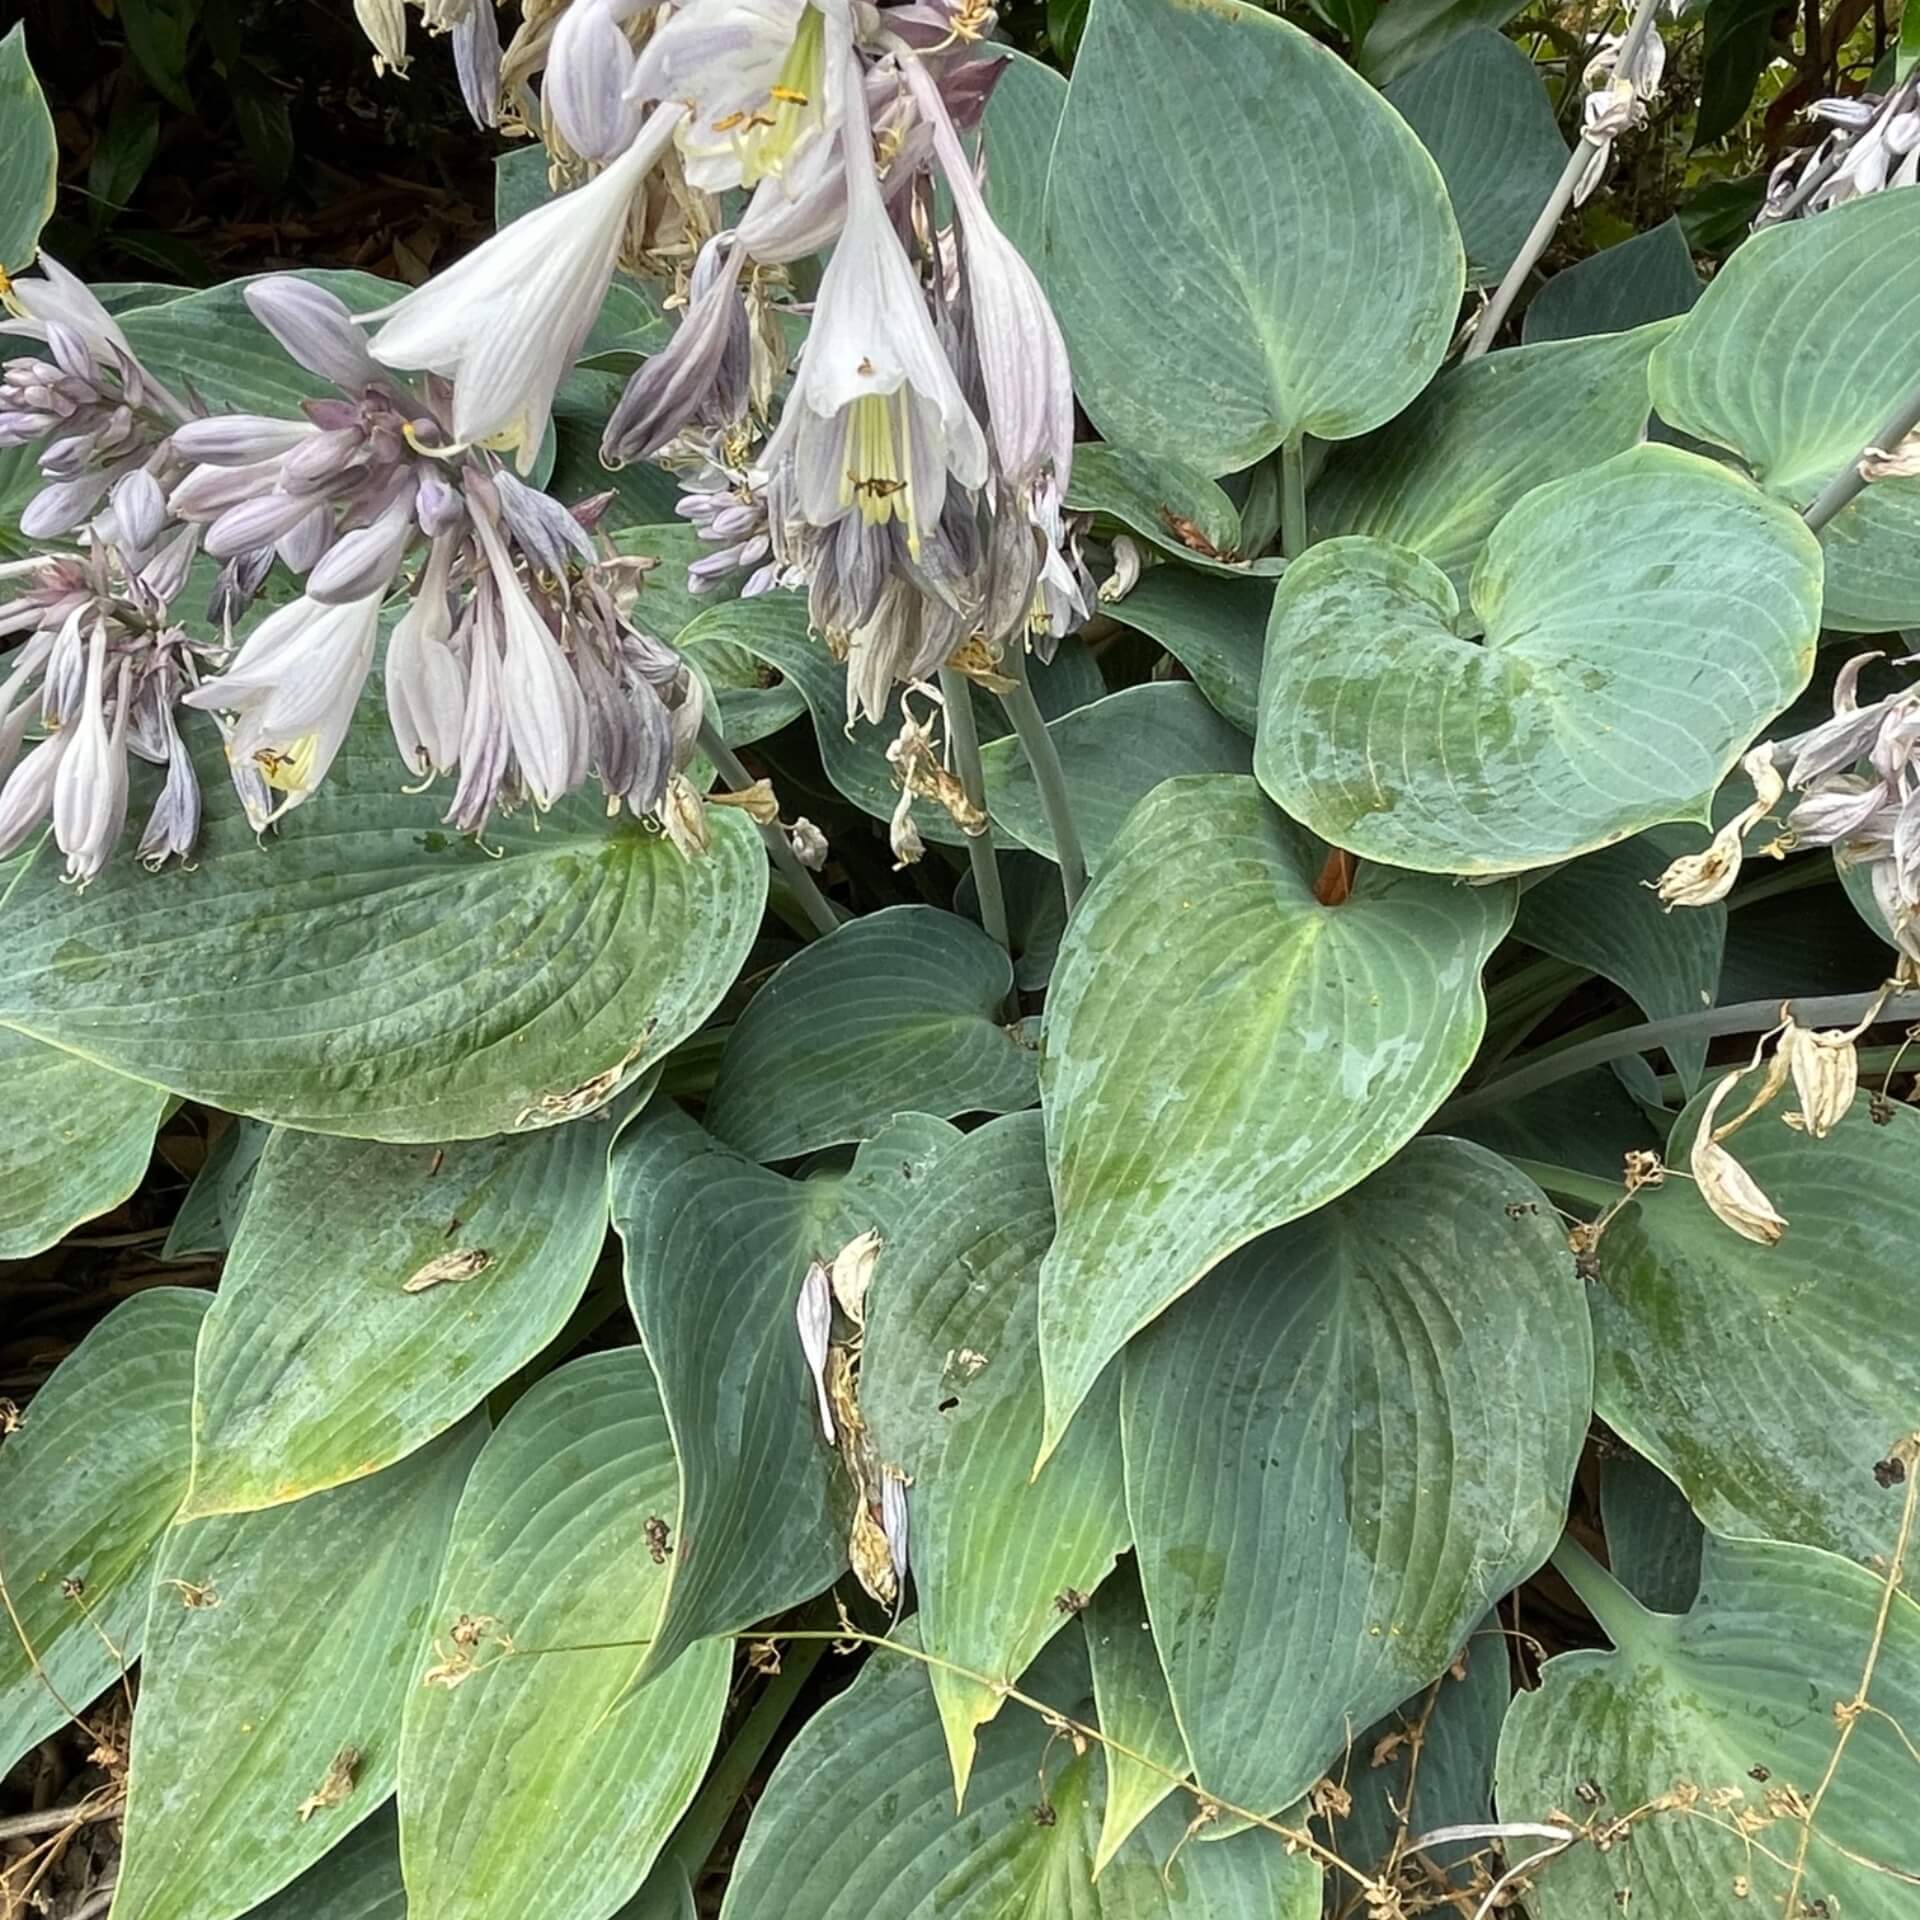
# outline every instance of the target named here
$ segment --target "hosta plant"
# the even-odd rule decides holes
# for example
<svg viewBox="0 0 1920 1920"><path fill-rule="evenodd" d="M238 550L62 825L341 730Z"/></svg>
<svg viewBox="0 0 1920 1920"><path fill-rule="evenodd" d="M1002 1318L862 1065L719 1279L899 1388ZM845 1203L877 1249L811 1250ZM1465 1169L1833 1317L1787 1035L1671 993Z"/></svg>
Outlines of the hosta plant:
<svg viewBox="0 0 1920 1920"><path fill-rule="evenodd" d="M358 1L382 73L446 56L500 169L499 233L417 287L316 268L191 291L89 286L38 245L54 200L54 135L18 30L0 48L0 444L0 1043L15 1096L0 1155L0 1254L25 1261L128 1198L164 1125L210 1146L168 1242L180 1279L124 1298L36 1388L0 1452L0 1766L79 1720L123 1831L112 1920L590 1920L715 1910L733 1920L1371 1915L1907 1915L1918 1902L1920 1343L1910 1302L1920 1151L1898 1048L1920 956L1920 697L1902 660L1920 623L1920 127L1904 56L1756 197L1756 227L1706 276L1671 223L1555 272L1563 221L1643 134L1680 24L1642 0L1617 33L1549 58L1419 0L1292 21L1231 0L1092 0L1069 77L1005 46L980 0Z"/></svg>

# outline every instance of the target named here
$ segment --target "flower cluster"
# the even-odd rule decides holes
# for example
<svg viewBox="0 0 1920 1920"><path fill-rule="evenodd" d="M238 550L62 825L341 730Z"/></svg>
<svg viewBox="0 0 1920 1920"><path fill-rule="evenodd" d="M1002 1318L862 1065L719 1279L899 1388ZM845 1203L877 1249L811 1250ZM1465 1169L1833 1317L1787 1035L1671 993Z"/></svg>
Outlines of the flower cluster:
<svg viewBox="0 0 1920 1920"><path fill-rule="evenodd" d="M1765 227L1799 215L1817 213L1873 192L1920 183L1920 73L1915 73L1885 93L1821 99L1810 108L1812 119L1830 129L1814 148L1789 151L1774 167L1755 227Z"/></svg>
<svg viewBox="0 0 1920 1920"><path fill-rule="evenodd" d="M1046 652L1085 615L1093 591L1062 508L1075 419L1064 342L1037 279L995 223L963 141L999 70L969 48L990 19L973 0L922 0L882 12L857 0L578 0L529 12L503 55L490 0L414 0L429 30L447 32L491 109L535 75L549 142L587 182L536 209L390 308L357 317L325 289L282 274L249 285L248 306L292 357L336 389L291 417L199 413L143 370L111 316L55 264L8 299L47 354L8 366L0 390L0 441L43 443L29 533L75 541L81 556L36 561L5 618L28 642L10 662L0 717L0 821L13 845L47 811L76 879L95 874L120 830L128 752L164 759L180 792L142 853L186 854L199 811L174 707L216 715L247 816L262 827L314 793L342 746L395 592L385 676L388 716L409 770L455 780L447 821L477 834L497 808L544 808L593 777L614 803L681 822L683 844L699 842L684 795L668 803L702 719L698 681L631 617L638 572L595 546L596 501L570 512L529 486L559 384L576 361L617 271L669 225L656 216L663 178L686 246L677 331L634 375L606 427L606 463L655 458L686 477L683 512L715 550L692 569L695 590L745 572L747 592L800 588L829 649L848 664L848 711L880 719L894 691L954 666L993 685L1007 646ZM774 417L786 356L770 300L788 264L832 246L792 383ZM921 721L891 757L903 790L977 821ZM189 641L175 606L200 555L219 564L210 641ZM406 14L399 0L360 0L383 64L404 70ZM233 650L233 626L279 566L300 585ZM747 193L736 227L711 232L713 195ZM936 222L935 174L945 180L954 226ZM910 859L919 837L902 818L894 842ZM36 716L47 737L19 758Z"/></svg>

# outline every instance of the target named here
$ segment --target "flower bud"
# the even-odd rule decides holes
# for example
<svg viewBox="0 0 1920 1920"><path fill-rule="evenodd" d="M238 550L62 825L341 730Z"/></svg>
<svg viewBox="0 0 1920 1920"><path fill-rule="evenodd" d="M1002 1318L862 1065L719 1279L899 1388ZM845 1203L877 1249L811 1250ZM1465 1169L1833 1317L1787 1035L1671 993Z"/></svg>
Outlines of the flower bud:
<svg viewBox="0 0 1920 1920"><path fill-rule="evenodd" d="M106 477L97 473L84 473L74 478L57 481L39 490L22 510L19 523L21 532L30 540L56 539L76 529L92 514L106 490Z"/></svg>
<svg viewBox="0 0 1920 1920"><path fill-rule="evenodd" d="M589 732L583 695L562 651L525 592L496 529L482 517L474 521L500 601L502 634L501 690L509 734L522 783L536 807L544 812L585 777L588 758Z"/></svg>
<svg viewBox="0 0 1920 1920"><path fill-rule="evenodd" d="M348 392L358 392L369 386L390 384L390 378L368 353L366 341L348 308L334 295L294 274L268 275L246 286L244 297L251 312L298 363Z"/></svg>
<svg viewBox="0 0 1920 1920"><path fill-rule="evenodd" d="M176 428L170 438L175 452L185 461L216 466L242 466L281 458L312 437L317 430L310 422L248 413L225 413L189 421Z"/></svg>
<svg viewBox="0 0 1920 1920"><path fill-rule="evenodd" d="M201 817L201 797L197 775L177 729L170 701L161 703L160 716L167 744L166 777L138 844L137 857L151 870L158 870L170 858L186 859L197 841Z"/></svg>
<svg viewBox="0 0 1920 1920"><path fill-rule="evenodd" d="M448 586L454 543L446 539L435 543L410 607L395 627L388 645L385 670L388 715L401 756L415 775L432 776L447 772L458 763L466 696L466 672L451 646L452 622L448 606Z"/></svg>
<svg viewBox="0 0 1920 1920"><path fill-rule="evenodd" d="M322 502L317 504L285 535L275 545L274 550L290 571L297 575L306 576L318 565L333 543L335 528L333 514L329 506Z"/></svg>
<svg viewBox="0 0 1920 1920"><path fill-rule="evenodd" d="M272 545L293 530L311 512L314 502L305 496L275 492L245 500L221 513L207 529L204 548L211 557L223 560Z"/></svg>
<svg viewBox="0 0 1920 1920"><path fill-rule="evenodd" d="M12 855L38 829L50 806L58 768L74 736L65 731L49 735L26 754L0 788L0 860Z"/></svg>
<svg viewBox="0 0 1920 1920"><path fill-rule="evenodd" d="M279 477L281 461L278 457L236 466L204 464L193 469L175 485L167 501L173 517L208 521L236 505L274 489Z"/></svg>
<svg viewBox="0 0 1920 1920"><path fill-rule="evenodd" d="M340 604L363 599L372 593L384 596L415 533L412 490L410 484L397 493L370 525L340 535L309 573L305 590L312 599L323 604Z"/></svg>
<svg viewBox="0 0 1920 1920"><path fill-rule="evenodd" d="M669 344L651 357L632 375L607 425L602 443L602 460L610 465L650 458L697 418L709 418L717 425L738 417L747 407L747 319L736 290L747 252L737 241L723 250L718 240L702 249L687 313Z"/></svg>
<svg viewBox="0 0 1920 1920"><path fill-rule="evenodd" d="M831 1403L824 1378L830 1341L833 1300L828 1269L816 1260L808 1266L797 1301L796 1320L803 1355L815 1388L823 1436L829 1445L838 1444Z"/></svg>
<svg viewBox="0 0 1920 1920"><path fill-rule="evenodd" d="M502 52L496 10L491 4L470 4L464 17L454 27L451 35L457 78L470 119L483 131L499 126L502 67Z"/></svg>
<svg viewBox="0 0 1920 1920"><path fill-rule="evenodd" d="M124 825L128 798L126 737L129 715L128 691L131 662L121 661L111 730L106 719L105 665L108 638L104 620L96 620L90 645L86 687L69 750L61 757L53 782L52 813L55 842L67 859L67 877L83 887L101 872Z"/></svg>
<svg viewBox="0 0 1920 1920"><path fill-rule="evenodd" d="M111 497L121 547L142 556L156 543L166 528L168 516L166 499L158 482L150 471L141 468L124 475L112 488Z"/></svg>
<svg viewBox="0 0 1920 1920"><path fill-rule="evenodd" d="M640 125L640 110L624 98L636 64L636 54L618 22L613 0L573 0L554 30L547 57L541 96L543 110L567 146L584 159L603 162L613 159L631 143Z"/></svg>
<svg viewBox="0 0 1920 1920"><path fill-rule="evenodd" d="M503 468L492 476L503 520L518 545L540 574L555 580L564 578L570 557L591 565L596 556L591 540L573 513L550 496L528 486Z"/></svg>

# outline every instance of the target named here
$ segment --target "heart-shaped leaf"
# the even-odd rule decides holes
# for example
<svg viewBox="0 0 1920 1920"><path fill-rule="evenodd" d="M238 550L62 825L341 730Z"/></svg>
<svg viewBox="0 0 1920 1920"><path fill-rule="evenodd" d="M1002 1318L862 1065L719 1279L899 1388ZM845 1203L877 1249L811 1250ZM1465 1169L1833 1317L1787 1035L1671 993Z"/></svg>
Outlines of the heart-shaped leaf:
<svg viewBox="0 0 1920 1920"><path fill-rule="evenodd" d="M1473 574L1472 605L1486 641L1463 639L1460 607L1448 577L1430 561L1378 539L1340 539L1310 550L1281 580L1270 627L1255 766L1262 785L1294 817L1355 854L1423 871L1482 875L1515 872L1604 846L1662 821L1705 820L1712 795L1748 743L1808 682L1818 635L1819 549L1797 516L1724 469L1671 447L1641 446L1584 473L1533 490L1498 523Z"/></svg>
<svg viewBox="0 0 1920 1920"><path fill-rule="evenodd" d="M1739 246L1683 323L1655 354L1649 373L1655 407L1670 426L1733 452L1769 494L1802 507L1860 454L1920 373L1920 197L1890 192L1867 195L1813 219L1776 224ZM1868 633L1920 623L1920 478L1877 481L1823 529L1827 589L1821 618L1827 627Z"/></svg>
<svg viewBox="0 0 1920 1920"><path fill-rule="evenodd" d="M1243 733L1253 734L1257 721L1259 684L1273 593L1271 582L1234 583L1202 579L1180 567L1154 567L1110 612L1110 616L1156 640L1185 668L1217 711Z"/></svg>
<svg viewBox="0 0 1920 1920"><path fill-rule="evenodd" d="M1415 397L1439 364L1455 325L1465 276L1461 244L1438 169L1399 116L1332 51L1292 26L1235 0L1094 0L1054 149L1047 193L1048 284L1072 354L1078 393L1104 438L1221 474L1247 466L1291 438L1345 439L1385 422Z"/></svg>
<svg viewBox="0 0 1920 1920"><path fill-rule="evenodd" d="M1698 301L1704 288L1681 221L1678 216L1586 258L1550 279L1526 307L1522 336L1527 345L1623 331L1687 313Z"/></svg>
<svg viewBox="0 0 1920 1920"><path fill-rule="evenodd" d="M1251 770L1252 748L1245 734L1219 715L1196 687L1175 683L1150 683L1125 688L1049 724L1065 778L1069 800L1089 865L1097 868L1133 807L1162 780L1182 775L1245 774ZM1016 739L1009 737L989 743L982 752L994 820L1018 841L1051 859L1058 857L1037 782Z"/></svg>
<svg viewBox="0 0 1920 1920"><path fill-rule="evenodd" d="M1811 1140L1766 1110L1726 1145L1791 1225L1777 1246L1763 1247L1737 1236L1710 1213L1692 1181L1676 1178L1640 1191L1607 1228L1600 1245L1601 1284L1593 1290L1598 1410L1633 1446L1684 1488L1695 1511L1715 1531L1799 1541L1872 1562L1891 1548L1886 1497L1872 1470L1900 1437L1920 1425L1920 1334L1904 1307L1920 1215L1920 1116L1897 1102L1876 1121L1863 1098L1827 1139ZM1684 1168L1703 1102L1696 1101L1675 1125L1667 1162Z"/></svg>
<svg viewBox="0 0 1920 1920"><path fill-rule="evenodd" d="M1707 1915L1845 1915L1847 1920L1906 1920L1920 1879L1920 1839L1911 1816L1915 1749L1905 1730L1920 1720L1920 1608L1907 1593L1885 1594L1880 1576L1811 1548L1708 1537L1699 1599L1682 1619L1646 1612L1585 1556L1556 1556L1618 1650L1567 1652L1543 1666L1539 1687L1516 1697L1501 1739L1498 1762L1499 1811L1504 1821L1568 1820L1597 1830L1531 1874L1526 1906L1540 1920L1585 1920L1626 1907L1641 1920L1698 1920ZM1870 1672L1867 1710L1842 1713Z"/></svg>
<svg viewBox="0 0 1920 1920"><path fill-rule="evenodd" d="M1445 180L1465 250L1470 287L1497 282L1510 267L1565 164L1568 152L1538 67L1522 49L1496 31L1475 26L1386 88L1386 96L1434 157Z"/></svg>
<svg viewBox="0 0 1920 1920"><path fill-rule="evenodd" d="M123 1858L114 1905L122 1920L230 1920L288 1884L387 1799L394 1781L402 1704L460 1492L485 1430L476 1421L381 1474L274 1511L180 1523L167 1534L156 1571L132 1748Z"/></svg>
<svg viewBox="0 0 1920 1920"><path fill-rule="evenodd" d="M555 1339L581 1297L606 1235L608 1126L592 1118L524 1135L428 1149L276 1131L262 1157L242 1226L203 1333L197 1366L192 1514L244 1511L280 1504L379 1471L452 1425Z"/></svg>
<svg viewBox="0 0 1920 1920"><path fill-rule="evenodd" d="M613 1216L626 1248L626 1291L654 1370L680 1462L681 1486L670 1519L675 1550L666 1563L666 1597L640 1672L658 1673L701 1637L735 1631L825 1589L846 1566L852 1489L823 1433L794 1317L806 1269L871 1230L893 1241L900 1210L955 1129L924 1115L901 1115L863 1144L846 1173L818 1172L806 1180L788 1180L722 1147L669 1102L660 1100L623 1140L612 1165Z"/></svg>
<svg viewBox="0 0 1920 1920"><path fill-rule="evenodd" d="M124 1076L10 1030L0 1029L0 1073L11 1088L9 1124L0 1142L0 1260L24 1259L58 1242L74 1227L116 1207L135 1190L148 1168L155 1133L168 1101L163 1089Z"/></svg>
<svg viewBox="0 0 1920 1920"><path fill-rule="evenodd" d="M1309 496L1310 519L1318 537L1363 533L1417 552L1438 566L1462 594L1496 524L1533 488L1586 470L1641 443L1647 426L1649 403L1645 367L1662 333L1652 328L1613 337L1497 352L1447 370L1400 419L1349 448L1338 449Z"/></svg>
<svg viewBox="0 0 1920 1920"><path fill-rule="evenodd" d="M1009 1686L1098 1586L1130 1539L1121 1474L1116 1372L1102 1385L1070 1436L1036 1479L1031 1470L1044 1410L1035 1306L1041 1261L1053 1235L1053 1212L1040 1115L1022 1113L992 1122L947 1147L921 1181L874 1273L861 1369L861 1405L882 1459L908 1475L921 1645L966 1673L935 1665L930 1676L952 1760L957 1797L964 1803L979 1729L1000 1711Z"/></svg>
<svg viewBox="0 0 1920 1920"><path fill-rule="evenodd" d="M1485 1023L1479 971L1512 920L1510 888L1465 889L1380 867L1363 866L1350 899L1328 908L1314 896L1323 851L1243 778L1199 777L1163 783L1135 810L1069 925L1048 1002L1040 1078L1059 1231L1042 1271L1039 1310L1050 1448L1114 1353L1238 1245L1341 1194L1383 1163L1420 1127L1467 1068Z"/></svg>
<svg viewBox="0 0 1920 1920"><path fill-rule="evenodd" d="M54 211L57 180L57 147L52 119L28 58L24 25L17 24L0 44L0 268L15 273L25 272L34 259L40 231Z"/></svg>
<svg viewBox="0 0 1920 1920"><path fill-rule="evenodd" d="M640 1885L708 1766L725 1706L730 1664L726 1642L701 1643L640 1690L632 1686L660 1613L675 1545L666 1529L680 1497L671 1435L646 1355L631 1347L578 1359L545 1376L516 1403L481 1453L461 1502L429 1621L435 1650L414 1669L403 1721L399 1775L401 1844L411 1920L607 1920ZM566 1847L554 1848L556 1810L566 1813Z"/></svg>
<svg viewBox="0 0 1920 1920"><path fill-rule="evenodd" d="M981 1737L968 1809L956 1814L940 1722L924 1669L906 1653L875 1654L853 1685L814 1715L783 1756L755 1809L722 1908L722 1919L859 1920L1006 1920L1007 1915L1070 1914L1077 1920L1312 1920L1321 1911L1318 1867L1265 1832L1176 1850L1187 1814L1182 1804L1163 1805L1093 1882L1091 1874L1100 1825L1100 1760L1055 1737L1024 1707L1003 1714ZM1023 1689L1056 1710L1085 1720L1088 1679L1080 1636L1062 1635L1023 1679ZM912 1647L911 1626L898 1637Z"/></svg>
<svg viewBox="0 0 1920 1920"><path fill-rule="evenodd" d="M1585 1301L1557 1214L1532 1182L1494 1155L1461 1141L1419 1140L1358 1189L1242 1252L1128 1348L1122 1398L1128 1505L1155 1639L1202 1787L1244 1808L1276 1810L1306 1791L1362 1725L1440 1677L1491 1603L1542 1563L1558 1538L1592 1407L1592 1355Z"/></svg>
<svg viewBox="0 0 1920 1920"><path fill-rule="evenodd" d="M922 1111L942 1116L1014 1111L1034 1103L1035 1054L1005 1014L1012 972L1005 952L973 925L931 907L903 905L850 922L788 960L756 996L731 1031L708 1106L707 1126L721 1140L754 1160L771 1161L867 1137L897 1111Z"/></svg>
<svg viewBox="0 0 1920 1920"><path fill-rule="evenodd" d="M767 886L765 849L745 816L717 809L708 854L690 863L637 822L608 822L598 797L581 794L541 818L530 811L490 825L485 848L441 828L439 799L405 793L386 722L368 705L319 793L263 844L243 818L213 728L197 729L196 766L208 801L202 843L192 866L151 875L130 857L115 860L84 892L60 885L58 856L45 844L0 907L9 964L0 986L0 1022L210 1105L302 1128L380 1139L447 1141L551 1124L602 1104L702 1022L732 981L758 928Z"/></svg>
<svg viewBox="0 0 1920 1920"><path fill-rule="evenodd" d="M37 1391L27 1421L0 1448L0 1567L16 1622L0 1640L0 1771L9 1770L24 1753L113 1683L140 1653L147 1615L148 1585L157 1547L185 1489L189 1464L193 1351L209 1296L175 1287L138 1292L103 1318Z"/></svg>

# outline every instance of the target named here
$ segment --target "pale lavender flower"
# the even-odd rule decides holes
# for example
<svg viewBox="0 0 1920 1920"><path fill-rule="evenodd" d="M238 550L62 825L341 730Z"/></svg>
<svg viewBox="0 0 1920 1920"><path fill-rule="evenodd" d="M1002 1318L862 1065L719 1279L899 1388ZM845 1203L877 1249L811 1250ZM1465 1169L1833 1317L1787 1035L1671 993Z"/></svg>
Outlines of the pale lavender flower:
<svg viewBox="0 0 1920 1920"><path fill-rule="evenodd" d="M601 445L602 461L610 466L652 457L695 421L718 428L745 415L748 401L749 355L747 314L736 289L748 255L741 243L717 238L700 251L692 277L686 314L671 340L635 371L608 421Z"/></svg>
<svg viewBox="0 0 1920 1920"><path fill-rule="evenodd" d="M635 74L637 55L622 26L638 9L638 0L573 0L552 32L540 94L543 112L567 147L583 159L602 163L626 150L638 132L642 111L626 94Z"/></svg>
<svg viewBox="0 0 1920 1920"><path fill-rule="evenodd" d="M40 826L50 808L59 766L74 737L70 732L51 733L25 754L0 787L0 860L18 850Z"/></svg>
<svg viewBox="0 0 1920 1920"><path fill-rule="evenodd" d="M101 872L124 825L128 800L127 730L129 715L130 661L120 661L109 725L106 679L107 631L104 620L96 620L90 640L86 684L68 749L60 758L53 778L51 805L54 839L67 861L66 877L83 887Z"/></svg>
<svg viewBox="0 0 1920 1920"><path fill-rule="evenodd" d="M431 777L447 772L458 763L466 696L466 671L450 644L454 627L449 609L449 580L456 545L450 538L436 540L410 606L390 636L385 667L388 718L403 760L417 776Z"/></svg>
<svg viewBox="0 0 1920 1920"><path fill-rule="evenodd" d="M307 596L320 603L337 604L361 600L372 594L383 598L416 532L413 486L410 479L404 480L391 499L367 525L339 535L311 568L306 585Z"/></svg>
<svg viewBox="0 0 1920 1920"><path fill-rule="evenodd" d="M589 732L584 699L568 661L520 581L497 531L482 517L475 524L498 596L501 616L501 693L508 732L522 784L535 805L544 812L581 782L587 772Z"/></svg>
<svg viewBox="0 0 1920 1920"><path fill-rule="evenodd" d="M166 772L161 790L138 843L137 856L150 870L158 870L170 858L185 859L197 842L201 818L201 797L197 774L176 726L171 695L158 702L158 716L164 739Z"/></svg>

